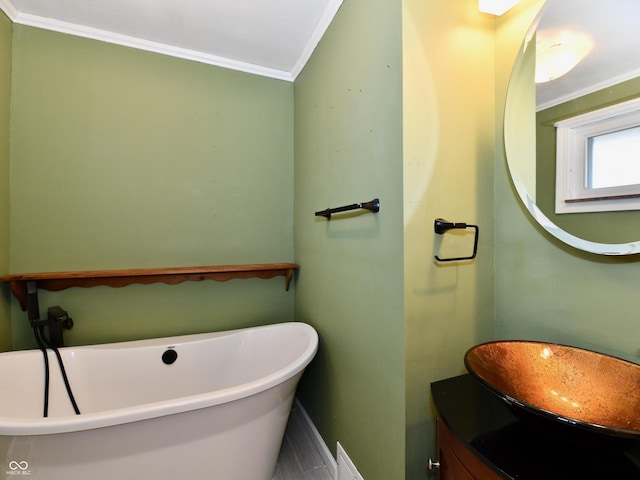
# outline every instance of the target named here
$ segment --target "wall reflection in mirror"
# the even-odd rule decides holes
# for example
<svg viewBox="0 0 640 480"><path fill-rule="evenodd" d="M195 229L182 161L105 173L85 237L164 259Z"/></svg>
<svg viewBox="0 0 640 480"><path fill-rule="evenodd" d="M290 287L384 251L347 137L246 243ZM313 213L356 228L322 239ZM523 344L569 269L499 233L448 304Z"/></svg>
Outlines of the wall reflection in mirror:
<svg viewBox="0 0 640 480"><path fill-rule="evenodd" d="M634 178L640 166L640 149L632 143L640 141L640 45L640 0L547 0L525 39L510 81L505 112L505 145L510 173L515 187L526 208L548 232L570 245L590 252L611 255L640 254L640 186ZM608 180L610 171L620 180ZM602 150L605 143L613 147Z"/></svg>

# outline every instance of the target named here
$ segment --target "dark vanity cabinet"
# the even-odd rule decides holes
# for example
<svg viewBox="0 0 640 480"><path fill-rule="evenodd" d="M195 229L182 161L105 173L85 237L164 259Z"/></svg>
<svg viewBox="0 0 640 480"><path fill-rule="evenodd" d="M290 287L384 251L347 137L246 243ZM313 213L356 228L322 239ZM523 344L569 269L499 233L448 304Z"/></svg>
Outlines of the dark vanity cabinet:
<svg viewBox="0 0 640 480"><path fill-rule="evenodd" d="M479 456L470 449L458 438L452 432L444 420L438 416L437 421L437 438L438 460L439 479L444 480L499 480L503 478L492 470L489 466L482 461Z"/></svg>
<svg viewBox="0 0 640 480"><path fill-rule="evenodd" d="M437 458L432 461L437 462L433 467L439 480L499 480L504 479L527 480L640 480L640 442L615 443L605 442L597 445L566 437L523 422L515 417L503 402L487 390L468 374L436 382L431 385L432 396L437 412Z"/></svg>

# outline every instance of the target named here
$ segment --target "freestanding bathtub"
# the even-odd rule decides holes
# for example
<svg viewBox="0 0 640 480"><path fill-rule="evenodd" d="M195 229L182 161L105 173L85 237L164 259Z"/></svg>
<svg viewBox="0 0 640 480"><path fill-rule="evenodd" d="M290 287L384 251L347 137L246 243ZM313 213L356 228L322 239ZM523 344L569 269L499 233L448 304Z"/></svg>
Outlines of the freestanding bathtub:
<svg viewBox="0 0 640 480"><path fill-rule="evenodd" d="M306 324L293 322L231 331L60 349L69 381L81 414L75 414L65 389L55 355L49 351L51 380L48 418L43 418L44 388L44 364L42 352L38 350L1 353L0 361L0 476L49 480L179 479L200 480L271 480L274 470L298 380L317 351L318 338L314 329Z"/></svg>

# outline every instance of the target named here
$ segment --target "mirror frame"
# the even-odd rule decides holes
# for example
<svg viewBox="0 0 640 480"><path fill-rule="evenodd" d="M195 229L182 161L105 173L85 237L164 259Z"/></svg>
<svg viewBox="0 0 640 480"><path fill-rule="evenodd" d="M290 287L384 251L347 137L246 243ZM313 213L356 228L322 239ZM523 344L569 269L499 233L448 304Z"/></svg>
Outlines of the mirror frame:
<svg viewBox="0 0 640 480"><path fill-rule="evenodd" d="M546 231L554 237L568 245L577 249L595 254L611 256L620 256L640 254L640 240L624 243L600 243L587 240L574 235L562 229L547 217L537 206L527 187L527 179L525 174L517 175L520 171L519 166L527 161L526 157L533 151L533 157L528 160L535 163L535 124L535 120L528 117L529 112L535 118L535 85L531 76L531 82L527 83L522 77L525 69L525 53L530 42L534 38L538 23L547 10L548 0L542 7L526 33L520 52L514 64L506 93L503 133L505 153L510 176L517 193L526 209L537 223ZM525 99L531 99L532 94L534 99L533 110L530 110L533 105ZM530 124L534 125L533 132Z"/></svg>

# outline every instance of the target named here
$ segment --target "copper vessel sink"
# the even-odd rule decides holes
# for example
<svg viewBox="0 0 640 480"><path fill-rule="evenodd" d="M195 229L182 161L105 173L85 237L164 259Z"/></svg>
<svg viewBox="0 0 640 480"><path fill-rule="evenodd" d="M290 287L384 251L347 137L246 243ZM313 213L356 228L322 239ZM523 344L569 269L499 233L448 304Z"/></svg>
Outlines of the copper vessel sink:
<svg viewBox="0 0 640 480"><path fill-rule="evenodd" d="M542 421L542 425L562 425L561 429L640 441L640 365L600 353L569 346L529 341L498 341L476 345L465 354L465 365L469 373L509 405L515 414L526 420Z"/></svg>

